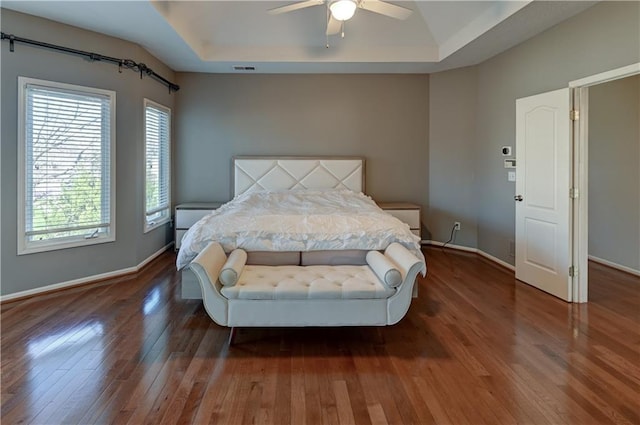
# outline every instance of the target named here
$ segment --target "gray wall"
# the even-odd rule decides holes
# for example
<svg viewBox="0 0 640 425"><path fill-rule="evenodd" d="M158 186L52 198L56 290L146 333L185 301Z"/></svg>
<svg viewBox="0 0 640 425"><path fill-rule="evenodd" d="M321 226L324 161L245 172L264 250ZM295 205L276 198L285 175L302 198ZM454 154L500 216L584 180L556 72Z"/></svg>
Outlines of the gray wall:
<svg viewBox="0 0 640 425"><path fill-rule="evenodd" d="M92 63L84 59L16 43L14 53L10 53L7 43L3 41L1 52L2 115L1 174L2 237L1 246L1 294L4 295L134 266L170 242L172 237L168 224L147 234L143 234L143 183L144 179L143 158L143 98L146 97L172 108L175 95L169 95L166 87L148 78L141 80L134 72L126 70L119 74L116 66L105 63ZM111 243L17 256L17 218L16 202L17 198L17 76L23 76L112 90L116 91L116 241ZM175 78L173 72L137 45L125 41L8 10L2 9L1 23L3 32L116 57L128 58L145 63L161 75L171 80Z"/></svg>
<svg viewBox="0 0 640 425"><path fill-rule="evenodd" d="M477 199L475 191L476 121L477 67L469 67L431 75L429 103L430 116L429 135L429 207L426 217L427 226L431 232L430 239L445 242L449 240L454 221L461 221L461 229L455 236L454 244L477 248Z"/></svg>
<svg viewBox="0 0 640 425"><path fill-rule="evenodd" d="M366 157L366 192L378 201L405 201L427 206L429 149L428 144L428 75L241 75L178 73L181 90L177 99L178 116L176 122L176 202L230 200L231 157L235 155L352 155Z"/></svg>
<svg viewBox="0 0 640 425"><path fill-rule="evenodd" d="M589 186L588 190L589 216L589 254L602 259L640 271L640 76L634 76L595 86L589 88Z"/></svg>
<svg viewBox="0 0 640 425"><path fill-rule="evenodd" d="M509 255L509 244L515 237L514 184L508 181L499 151L502 145L515 146L515 99L568 86L567 82L640 61L640 2L602 2L580 14L513 48L479 65L477 69L477 114L476 185L478 220L478 248L502 260L513 263L515 259ZM452 121L450 127L453 132L459 123ZM474 102L474 96L470 94L468 100Z"/></svg>

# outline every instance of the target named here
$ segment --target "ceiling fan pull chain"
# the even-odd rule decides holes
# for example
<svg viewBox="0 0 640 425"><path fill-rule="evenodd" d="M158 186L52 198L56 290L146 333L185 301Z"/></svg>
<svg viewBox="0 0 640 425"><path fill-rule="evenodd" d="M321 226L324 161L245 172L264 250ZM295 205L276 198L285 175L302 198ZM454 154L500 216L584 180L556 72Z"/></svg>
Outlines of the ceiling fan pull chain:
<svg viewBox="0 0 640 425"><path fill-rule="evenodd" d="M329 42L328 27L331 14L330 10L327 2L326 7L327 5L326 10L327 27L327 31L325 32L326 42L326 47L328 50L329 46Z"/></svg>
<svg viewBox="0 0 640 425"><path fill-rule="evenodd" d="M346 21L342 21L341 28L341 38L344 38L345 34L344 30L345 24Z"/></svg>

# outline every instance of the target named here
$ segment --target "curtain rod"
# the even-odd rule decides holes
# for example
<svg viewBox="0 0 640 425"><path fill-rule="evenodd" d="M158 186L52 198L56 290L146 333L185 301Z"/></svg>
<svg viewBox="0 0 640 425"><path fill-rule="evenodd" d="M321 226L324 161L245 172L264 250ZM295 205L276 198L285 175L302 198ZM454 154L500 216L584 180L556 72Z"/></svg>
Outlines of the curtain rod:
<svg viewBox="0 0 640 425"><path fill-rule="evenodd" d="M121 59L107 56L96 53L84 51L39 41L18 37L12 34L7 34L1 31L1 40L9 40L10 51L14 53L14 43L19 42L58 51L77 55L85 57L92 61L101 61L113 63L119 65L119 72L122 72L122 68L127 68L139 73L142 80L143 75L147 75L155 79L168 87L169 93L180 90L179 85L171 82L158 74L148 67L143 63L137 63L130 59Z"/></svg>

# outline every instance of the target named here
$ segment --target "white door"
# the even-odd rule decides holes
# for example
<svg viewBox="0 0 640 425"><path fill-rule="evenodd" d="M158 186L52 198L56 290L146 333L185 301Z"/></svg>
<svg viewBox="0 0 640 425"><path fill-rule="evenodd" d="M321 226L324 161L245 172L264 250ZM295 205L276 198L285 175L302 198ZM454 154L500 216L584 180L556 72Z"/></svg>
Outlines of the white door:
<svg viewBox="0 0 640 425"><path fill-rule="evenodd" d="M570 94L568 88L516 100L516 161L517 171L515 200L516 232L516 278L564 300L571 301L571 288L572 280L568 274L571 261L570 216Z"/></svg>

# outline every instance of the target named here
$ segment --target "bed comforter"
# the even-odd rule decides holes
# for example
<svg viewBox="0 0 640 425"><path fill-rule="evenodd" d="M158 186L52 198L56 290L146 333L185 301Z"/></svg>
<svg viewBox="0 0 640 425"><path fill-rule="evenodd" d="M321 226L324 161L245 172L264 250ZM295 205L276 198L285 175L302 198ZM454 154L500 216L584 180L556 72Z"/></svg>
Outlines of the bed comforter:
<svg viewBox="0 0 640 425"><path fill-rule="evenodd" d="M358 249L363 250L383 250L391 243L398 242L424 261L419 238L412 233L407 225L379 208L371 198L363 194L347 190L291 190L287 191L254 191L240 195L197 222L184 236L177 260L178 269L185 268L210 241L219 242L227 253L238 247L248 251L308 251Z"/></svg>

